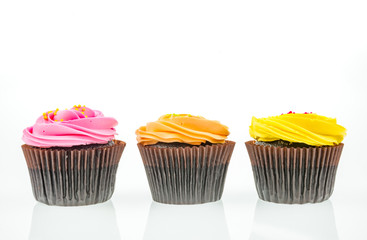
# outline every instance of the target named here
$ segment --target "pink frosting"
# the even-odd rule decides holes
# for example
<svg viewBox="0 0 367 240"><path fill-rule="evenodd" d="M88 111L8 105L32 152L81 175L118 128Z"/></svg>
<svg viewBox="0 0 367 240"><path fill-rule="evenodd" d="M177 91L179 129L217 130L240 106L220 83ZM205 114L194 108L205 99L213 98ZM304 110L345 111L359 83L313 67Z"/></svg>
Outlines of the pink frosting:
<svg viewBox="0 0 367 240"><path fill-rule="evenodd" d="M114 127L119 123L113 118L104 116L102 112L85 107L74 107L74 108L66 110L60 110L50 111L39 117L34 125L23 130L23 141L28 145L46 148L51 147L69 147L78 145L95 144L105 144L112 140L117 133Z"/></svg>

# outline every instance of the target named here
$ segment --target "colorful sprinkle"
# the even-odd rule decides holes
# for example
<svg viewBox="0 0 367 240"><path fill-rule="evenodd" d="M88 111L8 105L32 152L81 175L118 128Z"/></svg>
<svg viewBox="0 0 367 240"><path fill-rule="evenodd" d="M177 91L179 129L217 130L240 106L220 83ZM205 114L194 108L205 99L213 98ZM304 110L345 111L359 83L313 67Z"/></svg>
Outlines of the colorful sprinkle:
<svg viewBox="0 0 367 240"><path fill-rule="evenodd" d="M295 112L291 111L290 111L286 114L295 114ZM312 114L312 112L305 112L302 114ZM284 113L280 114L283 115L283 114Z"/></svg>

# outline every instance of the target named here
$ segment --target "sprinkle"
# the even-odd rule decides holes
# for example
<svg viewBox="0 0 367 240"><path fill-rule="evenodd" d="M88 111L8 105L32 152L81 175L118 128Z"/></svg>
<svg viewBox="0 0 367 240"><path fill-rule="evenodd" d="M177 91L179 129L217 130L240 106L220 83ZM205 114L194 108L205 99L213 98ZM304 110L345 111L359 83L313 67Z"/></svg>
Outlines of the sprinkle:
<svg viewBox="0 0 367 240"><path fill-rule="evenodd" d="M75 108L76 111L78 111L78 108Z"/></svg>
<svg viewBox="0 0 367 240"><path fill-rule="evenodd" d="M81 106L79 103L78 107L80 108Z"/></svg>
<svg viewBox="0 0 367 240"><path fill-rule="evenodd" d="M43 113L43 116L46 116L46 113Z"/></svg>
<svg viewBox="0 0 367 240"><path fill-rule="evenodd" d="M78 106L75 105L72 107L76 108Z"/></svg>
<svg viewBox="0 0 367 240"><path fill-rule="evenodd" d="M48 113L52 113L54 111L48 111Z"/></svg>
<svg viewBox="0 0 367 240"><path fill-rule="evenodd" d="M85 108L83 108L82 111L85 111Z"/></svg>
<svg viewBox="0 0 367 240"><path fill-rule="evenodd" d="M54 120L56 122L59 120Z"/></svg>
<svg viewBox="0 0 367 240"><path fill-rule="evenodd" d="M86 118L89 116L85 115Z"/></svg>
<svg viewBox="0 0 367 240"><path fill-rule="evenodd" d="M63 119L60 119L60 121L63 121Z"/></svg>
<svg viewBox="0 0 367 240"><path fill-rule="evenodd" d="M84 112L80 112L83 114L84 114Z"/></svg>
<svg viewBox="0 0 367 240"><path fill-rule="evenodd" d="M85 105L82 106L85 107Z"/></svg>
<svg viewBox="0 0 367 240"><path fill-rule="evenodd" d="M55 111L57 111L55 112L59 111L58 107Z"/></svg>

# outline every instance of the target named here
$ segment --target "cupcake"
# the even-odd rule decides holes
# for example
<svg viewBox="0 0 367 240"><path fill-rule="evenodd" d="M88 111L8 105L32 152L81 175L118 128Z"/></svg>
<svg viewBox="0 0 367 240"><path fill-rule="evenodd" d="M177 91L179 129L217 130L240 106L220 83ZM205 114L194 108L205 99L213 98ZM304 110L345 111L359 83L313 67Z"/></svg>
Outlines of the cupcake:
<svg viewBox="0 0 367 240"><path fill-rule="evenodd" d="M290 113L266 118L252 118L252 123L250 127L250 136L256 140L245 142L251 162L257 191L260 199L271 202L292 204L315 203L327 200L333 192L336 173L339 161L344 144L341 143L346 133L346 129L336 123L336 119L326 117L311 113L298 114L293 112L288 112Z"/></svg>
<svg viewBox="0 0 367 240"><path fill-rule="evenodd" d="M236 142L226 140L229 133L228 128L217 121L209 120L199 116L193 116L189 114L168 114L161 116L156 122L150 122L145 126L140 127L136 132L139 150L144 164L153 200L161 203L176 204L197 204L218 201L222 195L227 171L230 159Z"/></svg>
<svg viewBox="0 0 367 240"><path fill-rule="evenodd" d="M40 116L33 126L23 129L23 139L25 143L22 147L29 171L33 193L36 200L48 205L67 206L75 206L95 204L104 202L111 198L114 190L117 167L125 146L124 142L115 139L117 121L113 118L104 116L100 111L79 105L70 109L49 111Z"/></svg>

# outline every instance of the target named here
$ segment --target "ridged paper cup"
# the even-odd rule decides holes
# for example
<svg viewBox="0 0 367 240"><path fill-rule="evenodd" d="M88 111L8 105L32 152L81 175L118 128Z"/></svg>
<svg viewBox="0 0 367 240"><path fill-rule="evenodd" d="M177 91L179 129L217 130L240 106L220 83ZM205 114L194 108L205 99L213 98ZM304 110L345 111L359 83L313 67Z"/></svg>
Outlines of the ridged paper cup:
<svg viewBox="0 0 367 240"><path fill-rule="evenodd" d="M245 143L251 161L257 192L260 199L270 202L292 204L315 203L329 199L333 191L337 168L344 144L341 143L335 146L315 147L299 147L295 148L291 147L279 147L256 145L254 141L249 141Z"/></svg>
<svg viewBox="0 0 367 240"><path fill-rule="evenodd" d="M82 149L65 148L55 149L33 147L25 144L22 147L29 171L33 193L36 200L48 205L67 206L74 206L89 205L104 202L110 199L114 191L115 181L118 164L125 146L125 142L114 139L114 144L110 146L91 147Z"/></svg>
<svg viewBox="0 0 367 240"><path fill-rule="evenodd" d="M139 143L138 145L145 168L153 200L157 202L171 204L198 204L217 201L221 198L223 192L226 175L231 156L236 142L228 141L224 142L226 143L201 146L171 147L144 146Z"/></svg>

